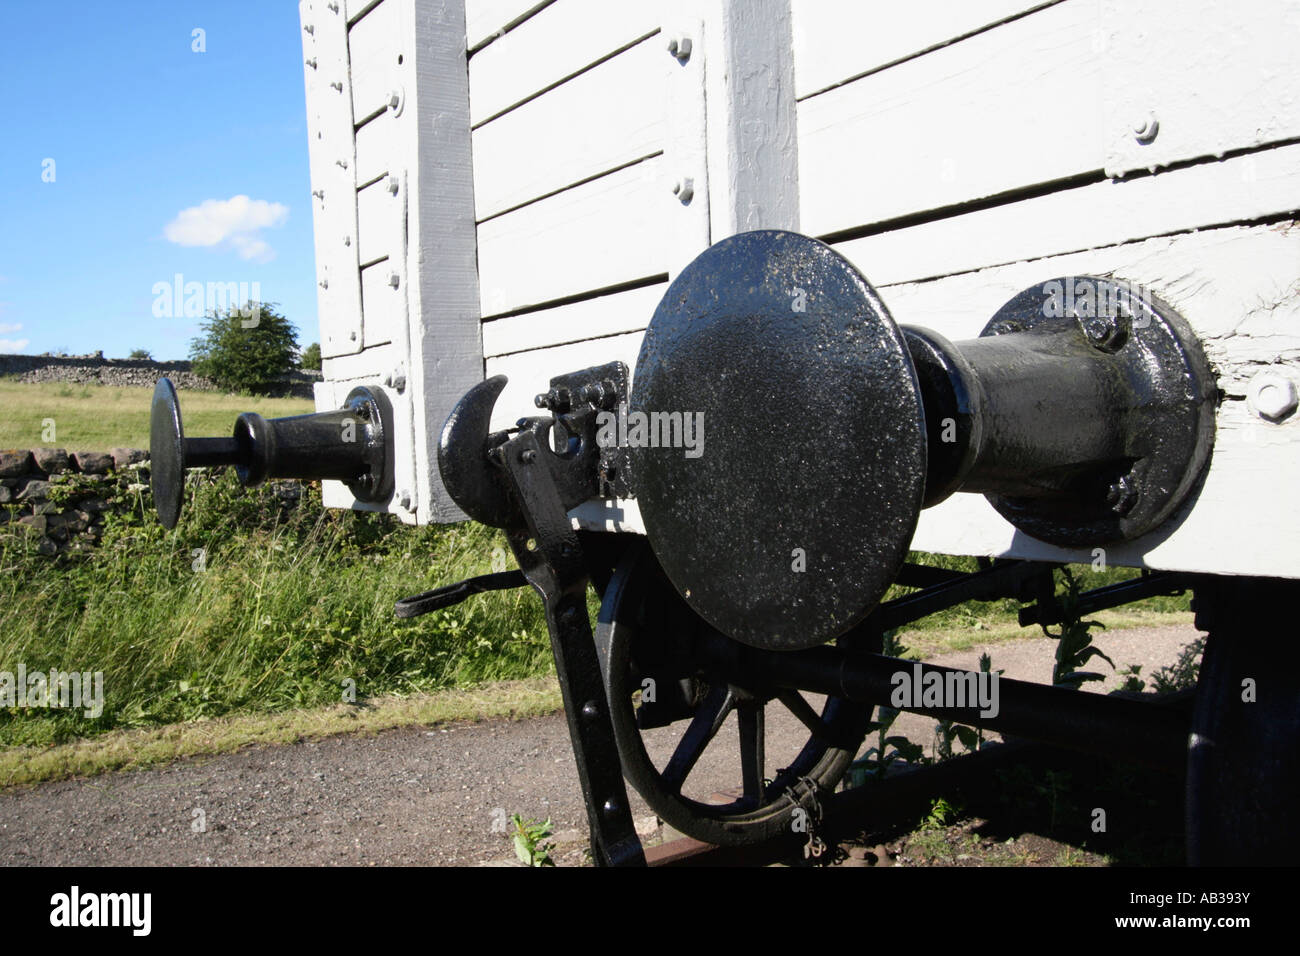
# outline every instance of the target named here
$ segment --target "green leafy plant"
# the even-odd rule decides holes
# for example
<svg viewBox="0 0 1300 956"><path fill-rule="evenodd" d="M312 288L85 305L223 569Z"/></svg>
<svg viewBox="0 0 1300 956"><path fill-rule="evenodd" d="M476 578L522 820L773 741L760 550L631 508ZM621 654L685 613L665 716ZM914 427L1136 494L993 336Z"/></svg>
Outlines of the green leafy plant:
<svg viewBox="0 0 1300 956"><path fill-rule="evenodd" d="M1077 689L1087 682L1104 680L1104 674L1081 669L1097 656L1115 668L1114 662L1092 642L1091 628L1105 628L1101 622L1081 619L1078 606L1080 586L1068 568L1060 569L1066 588L1059 598L1061 622L1058 632L1054 633L1045 625L1041 625L1044 633L1058 641L1052 678L1053 684Z"/></svg>
<svg viewBox="0 0 1300 956"><path fill-rule="evenodd" d="M890 735L889 731L901 711L881 703L877 708L877 719L866 726L868 734L874 732L877 736L877 744L863 752L861 756L851 764L846 774L844 787L849 788L860 787L869 779L883 777L893 763L900 760L912 764L923 764L931 762L924 754L924 748L902 735ZM891 630L884 633L881 653L888 657L901 658L910 650L898 639L896 631Z"/></svg>
<svg viewBox="0 0 1300 956"><path fill-rule="evenodd" d="M929 812L921 823L921 829L932 830L944 829L952 824L960 814L960 807L952 805L943 797L932 800Z"/></svg>
<svg viewBox="0 0 1300 956"><path fill-rule="evenodd" d="M1119 689L1124 692L1141 693L1145 688L1145 682L1140 677L1141 665L1131 664L1118 673L1123 679Z"/></svg>
<svg viewBox="0 0 1300 956"><path fill-rule="evenodd" d="M1154 689L1160 694L1169 693L1194 687L1198 682L1200 665L1205 646L1205 637L1201 636L1184 647L1173 665L1163 667L1152 675Z"/></svg>
<svg viewBox="0 0 1300 956"><path fill-rule="evenodd" d="M320 370L322 361L321 350L320 344L315 342L310 344L303 350L299 359L299 365L302 369L313 370Z"/></svg>
<svg viewBox="0 0 1300 956"><path fill-rule="evenodd" d="M295 365L297 353L297 332L285 316L276 311L274 304L250 302L241 307L233 307L224 312L214 311L201 323L202 335L192 341L190 353L194 371L223 388L258 393L270 393Z"/></svg>
<svg viewBox="0 0 1300 956"><path fill-rule="evenodd" d="M132 349L128 355L128 359L135 360L152 360L152 355L150 351L146 349Z"/></svg>
<svg viewBox="0 0 1300 956"><path fill-rule="evenodd" d="M540 822L525 819L518 814L512 814L509 819L511 826L511 834L515 853L520 861L530 866L538 867L556 865L550 854L555 847L554 843L547 842L547 838L553 835L551 820Z"/></svg>

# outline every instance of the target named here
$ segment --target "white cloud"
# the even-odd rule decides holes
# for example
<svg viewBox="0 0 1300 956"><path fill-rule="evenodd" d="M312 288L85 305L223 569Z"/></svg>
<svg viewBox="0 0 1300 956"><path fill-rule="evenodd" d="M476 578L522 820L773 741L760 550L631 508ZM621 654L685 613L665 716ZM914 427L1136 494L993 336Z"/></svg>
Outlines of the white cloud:
<svg viewBox="0 0 1300 956"><path fill-rule="evenodd" d="M29 338L16 339L0 338L0 353L12 353L21 352L30 342ZM0 336L21 331L23 327L21 323L0 323ZM0 303L1 308L8 303Z"/></svg>
<svg viewBox="0 0 1300 956"><path fill-rule="evenodd" d="M166 239L183 246L212 246L225 245L234 249L243 260L266 262L275 256L274 250L258 234L262 229L281 226L288 217L288 208L284 204L251 199L246 195L238 195L226 200L209 199L196 206L183 209L163 228Z"/></svg>

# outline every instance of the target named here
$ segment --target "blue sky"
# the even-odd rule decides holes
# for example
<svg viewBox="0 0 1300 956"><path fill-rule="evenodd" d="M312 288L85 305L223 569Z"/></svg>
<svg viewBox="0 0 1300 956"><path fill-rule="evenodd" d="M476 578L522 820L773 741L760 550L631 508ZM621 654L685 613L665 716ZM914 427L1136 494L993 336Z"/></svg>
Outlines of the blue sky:
<svg viewBox="0 0 1300 956"><path fill-rule="evenodd" d="M0 352L95 351L116 358L143 347L157 358L185 358L201 318L176 312L176 274L184 285L239 283L282 310L298 328L300 346L318 340L302 53L296 0L72 0L0 0L0 98L6 112L0 139ZM206 52L195 52L197 28Z"/></svg>

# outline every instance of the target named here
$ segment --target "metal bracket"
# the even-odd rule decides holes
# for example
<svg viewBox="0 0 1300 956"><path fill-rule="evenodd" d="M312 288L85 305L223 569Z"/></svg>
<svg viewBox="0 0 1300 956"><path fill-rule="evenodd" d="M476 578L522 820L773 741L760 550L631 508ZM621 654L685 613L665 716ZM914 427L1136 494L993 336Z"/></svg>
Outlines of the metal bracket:
<svg viewBox="0 0 1300 956"><path fill-rule="evenodd" d="M613 364L551 379L551 390L538 398L537 405L555 410L556 417L521 419L514 430L488 433L492 407L506 382L502 375L476 386L458 404L444 429L439 454L445 483L454 500L472 516L503 527L522 574L542 598L567 721L589 820L593 861L598 865L645 865L644 851L634 828L598 656L586 608L589 574L583 549L567 510L598 493L601 452L596 440L598 415L627 399L627 368L620 363Z"/></svg>

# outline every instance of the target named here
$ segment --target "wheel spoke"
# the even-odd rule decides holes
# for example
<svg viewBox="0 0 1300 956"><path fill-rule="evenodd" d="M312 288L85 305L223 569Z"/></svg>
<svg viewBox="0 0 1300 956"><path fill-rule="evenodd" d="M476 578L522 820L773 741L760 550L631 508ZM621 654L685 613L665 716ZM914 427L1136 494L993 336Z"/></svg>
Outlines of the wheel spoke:
<svg viewBox="0 0 1300 956"><path fill-rule="evenodd" d="M747 700L737 706L740 740L740 750L744 797L758 805L762 805L764 798L764 766L765 762L764 747L765 741L764 702L756 700Z"/></svg>
<svg viewBox="0 0 1300 956"><path fill-rule="evenodd" d="M797 690L790 689L780 691L777 695L777 699L802 723L810 730L814 737L820 740L826 740L828 736L826 724L822 719Z"/></svg>
<svg viewBox="0 0 1300 956"><path fill-rule="evenodd" d="M680 792L686 778L694 767L736 703L729 689L724 685L712 688L705 700L695 714L686 732L676 748L662 775L664 782L670 786L674 792Z"/></svg>

